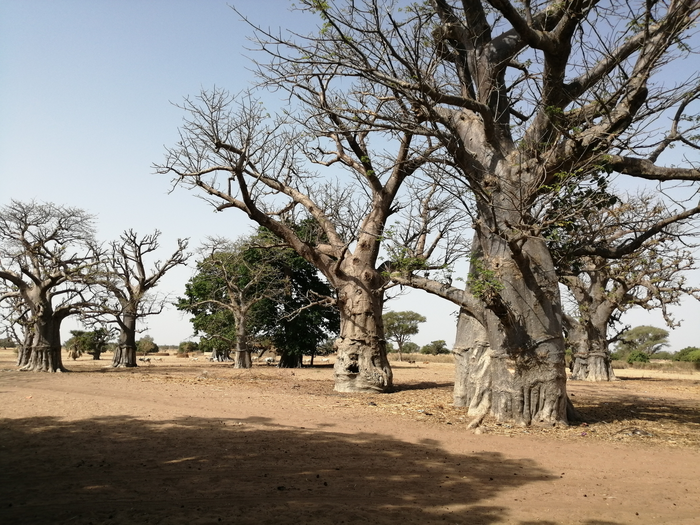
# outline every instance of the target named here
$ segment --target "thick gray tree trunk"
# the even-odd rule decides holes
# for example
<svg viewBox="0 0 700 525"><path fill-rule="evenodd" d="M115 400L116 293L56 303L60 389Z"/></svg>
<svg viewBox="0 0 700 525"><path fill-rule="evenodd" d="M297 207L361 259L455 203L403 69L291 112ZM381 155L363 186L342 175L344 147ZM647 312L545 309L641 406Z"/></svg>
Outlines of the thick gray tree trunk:
<svg viewBox="0 0 700 525"><path fill-rule="evenodd" d="M579 303L580 317L576 318L565 316L564 320L567 333L567 341L572 350L571 379L594 382L603 381L613 381L617 380L612 367L607 336L607 327L614 308L611 302L597 301L593 295L580 293L580 290L573 290ZM600 295L605 295L603 289Z"/></svg>
<svg viewBox="0 0 700 525"><path fill-rule="evenodd" d="M136 314L125 313L120 324L120 333L118 345L114 352L112 363L112 367L137 367L136 356Z"/></svg>
<svg viewBox="0 0 700 525"><path fill-rule="evenodd" d="M492 370L496 368L492 366L492 355L485 330L479 322L462 309L458 319L456 338L453 350L455 365L454 406L459 407L467 407L468 415L474 418L469 426L477 426L491 410L493 395Z"/></svg>
<svg viewBox="0 0 700 525"><path fill-rule="evenodd" d="M339 289L337 303L341 318L341 328L340 333L334 344L337 354L334 370L335 374L335 390L341 392L385 392L393 386L393 374L387 358L382 318L383 302L383 290L365 284L361 278L347 283Z"/></svg>
<svg viewBox="0 0 700 525"><path fill-rule="evenodd" d="M288 353L282 353L278 366L280 368L302 368L303 361L303 355L296 353Z"/></svg>
<svg viewBox="0 0 700 525"><path fill-rule="evenodd" d="M605 381L613 381L617 380L613 370L607 339L607 326L601 327L595 326L593 322L584 318L570 329L569 338L573 350L571 368L571 379L594 382Z"/></svg>
<svg viewBox="0 0 700 525"><path fill-rule="evenodd" d="M58 317L49 309L45 309L35 317L34 330L31 349L27 363L22 366L21 370L41 372L66 372L62 362L60 334L60 329L62 318Z"/></svg>
<svg viewBox="0 0 700 525"><path fill-rule="evenodd" d="M490 344L490 362L483 371L491 375L492 392L491 411L499 420L511 420L518 424L566 424L567 393L566 388L565 354L558 283L553 263L542 239L526 239L515 254L499 237L482 238L485 267L495 272L495 278L503 287L495 297L483 296L488 305L485 330Z"/></svg>
<svg viewBox="0 0 700 525"><path fill-rule="evenodd" d="M480 217L477 223L473 254L468 282L469 291L481 301L485 307L481 327L475 327L476 320L462 320L460 331L469 330L470 334L458 334L459 369L466 373L468 387L459 396L465 396L461 402L479 419L487 410L499 420L523 425L536 424L548 425L567 424L567 407L565 353L559 285L553 262L544 240L540 238L514 235L511 224L519 224L522 219L517 203L518 192L506 192L507 185L500 180L495 186L489 203L480 202ZM514 173L504 173L504 179Z"/></svg>
<svg viewBox="0 0 700 525"><path fill-rule="evenodd" d="M236 346L234 362L234 368L244 369L248 369L252 367L252 362L251 351L248 343L247 320L244 314L239 313L236 317L236 327L237 331Z"/></svg>

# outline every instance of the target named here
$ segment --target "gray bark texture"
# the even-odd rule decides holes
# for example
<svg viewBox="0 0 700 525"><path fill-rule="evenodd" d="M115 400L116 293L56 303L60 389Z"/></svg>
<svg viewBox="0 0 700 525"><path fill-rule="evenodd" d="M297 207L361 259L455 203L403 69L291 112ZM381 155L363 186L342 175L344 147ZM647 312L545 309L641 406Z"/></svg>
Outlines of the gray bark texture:
<svg viewBox="0 0 700 525"><path fill-rule="evenodd" d="M137 315L132 312L130 313L124 313L119 320L120 332L118 346L114 351L111 367L123 368L124 367L138 367L136 357L137 353L136 340L136 325Z"/></svg>
<svg viewBox="0 0 700 525"><path fill-rule="evenodd" d="M341 314L341 327L340 334L334 345L337 355L334 369L335 375L335 390L341 392L384 392L393 386L393 374L387 358L382 319L383 301L383 294L367 286L350 283L341 288L338 295L338 304Z"/></svg>
<svg viewBox="0 0 700 525"><path fill-rule="evenodd" d="M571 373L570 379L595 382L602 381L613 381L617 380L612 367L607 338L607 318L601 327L596 325L589 319L567 321L567 339L572 350Z"/></svg>
<svg viewBox="0 0 700 525"><path fill-rule="evenodd" d="M236 316L236 326L237 330L236 339L236 346L233 368L244 369L248 369L252 367L252 363L251 350L248 343L247 320L247 308L242 308L237 311Z"/></svg>
<svg viewBox="0 0 700 525"><path fill-rule="evenodd" d="M455 405L468 407L468 415L475 417L471 425L476 426L488 413L503 421L512 421L521 425L537 424L546 425L567 424L566 409L567 404L565 359L558 283L551 259L542 242L529 239L515 253L497 237L482 238L477 231L476 244L468 279L468 287L484 304L484 315L480 321L463 309L460 314L454 351L457 361L455 387Z"/></svg>
<svg viewBox="0 0 700 525"><path fill-rule="evenodd" d="M22 370L40 372L67 372L62 362L60 334L61 318L57 316L48 308L41 308L39 313L34 319L34 330L32 344L27 362L20 369Z"/></svg>

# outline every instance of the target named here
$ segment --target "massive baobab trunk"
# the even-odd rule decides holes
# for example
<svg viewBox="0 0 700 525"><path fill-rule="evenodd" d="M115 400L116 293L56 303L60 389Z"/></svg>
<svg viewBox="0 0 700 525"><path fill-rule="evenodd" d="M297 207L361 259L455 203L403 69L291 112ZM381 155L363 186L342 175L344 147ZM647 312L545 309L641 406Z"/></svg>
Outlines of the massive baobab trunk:
<svg viewBox="0 0 700 525"><path fill-rule="evenodd" d="M525 236L517 238L508 225L518 224L521 219L515 210L509 215L507 206L513 203L512 196L504 198L489 210L483 210L476 233L482 256L472 260L474 271L470 276L469 289L485 303L484 328L489 342L490 362L485 365L482 375L489 373L492 393L491 412L499 419L512 420L518 424L546 424L567 423L566 412L567 403L565 361L561 306L558 281L553 262L544 240Z"/></svg>
<svg viewBox="0 0 700 525"><path fill-rule="evenodd" d="M125 313L122 318L119 324L120 328L120 333L118 345L114 352L112 363L112 367L136 367L136 315L132 313Z"/></svg>
<svg viewBox="0 0 700 525"><path fill-rule="evenodd" d="M60 333L60 329L62 318L56 315L48 309L44 309L35 317L33 326L34 330L31 348L28 361L20 370L26 370L40 372L67 372L62 363Z"/></svg>
<svg viewBox="0 0 700 525"><path fill-rule="evenodd" d="M493 389L490 370L491 364L491 354L487 336L483 326L465 310L461 309L458 320L456 337L453 349L455 364L454 406L467 407L469 416L475 417L474 422L478 423L490 412Z"/></svg>
<svg viewBox="0 0 700 525"><path fill-rule="evenodd" d="M466 406L475 426L489 413L498 419L523 424L567 424L567 404L565 362L558 285L552 262L542 240L528 239L518 244L505 242L500 236L483 234L487 229L494 232L493 226L482 220L475 239L475 248L468 279L468 291L484 303L483 318L478 320L464 309L460 313L454 352L456 360L455 406Z"/></svg>
<svg viewBox="0 0 700 525"><path fill-rule="evenodd" d="M383 301L383 290L379 287L367 285L376 277L373 272L364 272L364 279L351 280L339 289L337 302L341 317L341 328L339 336L334 345L337 352L337 358L335 364L335 390L341 392L358 392L385 391L392 387L392 372L386 354L382 317Z"/></svg>
<svg viewBox="0 0 700 525"><path fill-rule="evenodd" d="M596 382L601 381L613 381L617 379L613 371L607 339L607 318L601 326L585 316L579 320L570 319L567 323L568 339L572 348L571 379Z"/></svg>
<svg viewBox="0 0 700 525"><path fill-rule="evenodd" d="M280 357L279 368L302 368L303 361L303 355L296 353L291 353L283 353ZM313 355L312 360L311 364L313 364Z"/></svg>

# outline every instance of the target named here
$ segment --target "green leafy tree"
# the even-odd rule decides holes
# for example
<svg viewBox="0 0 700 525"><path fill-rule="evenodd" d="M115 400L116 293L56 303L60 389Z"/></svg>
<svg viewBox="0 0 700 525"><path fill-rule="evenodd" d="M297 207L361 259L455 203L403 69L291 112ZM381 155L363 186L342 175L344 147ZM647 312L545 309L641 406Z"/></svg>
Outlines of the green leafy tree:
<svg viewBox="0 0 700 525"><path fill-rule="evenodd" d="M399 361L402 361L402 353L407 342L409 342L411 336L416 335L419 331L418 324L426 322L426 318L418 313L411 311L407 311L395 312L391 311L384 314L383 317L385 336L388 340L394 341L398 346Z"/></svg>
<svg viewBox="0 0 700 525"><path fill-rule="evenodd" d="M186 354L192 352L197 352L199 349L199 345L197 342L189 341L184 341L179 344L178 349L178 354Z"/></svg>
<svg viewBox="0 0 700 525"><path fill-rule="evenodd" d="M430 355L434 355L449 354L450 351L446 344L445 340L437 340L431 342L428 344L423 346L420 351L423 354Z"/></svg>
<svg viewBox="0 0 700 525"><path fill-rule="evenodd" d="M281 292L272 299L264 299L253 311L252 324L256 333L265 338L270 339L280 357L278 366L282 368L292 368L301 367L304 355L312 356L317 353L317 348L339 332L339 311L334 307L333 291L325 281L320 278L318 270L292 250L287 248L278 248L278 256L268 261L277 271L282 287ZM265 233L258 234L268 242L273 242L273 238Z"/></svg>
<svg viewBox="0 0 700 525"><path fill-rule="evenodd" d="M404 346L404 351L407 353L419 353L420 351L420 346L412 341L408 341Z"/></svg>
<svg viewBox="0 0 700 525"><path fill-rule="evenodd" d="M638 326L624 333L620 336L616 346L616 355L624 357L635 351L644 352L648 357L661 350L668 345L668 338L669 334L667 330L651 326Z"/></svg>
<svg viewBox="0 0 700 525"><path fill-rule="evenodd" d="M206 254L198 264L198 272L186 286L185 296L178 301L178 308L193 313L192 323L196 334L201 334L200 349L209 350L226 360L230 347L236 346L236 367L246 368L251 366L251 344L255 338L262 338L271 342L280 356L280 366L287 367L301 366L303 354L314 354L318 345L338 330L338 315L332 307L331 290L319 277L315 268L291 250L272 243L272 237L263 231L256 235L233 242L222 239L213 239L204 249Z"/></svg>
<svg viewBox="0 0 700 525"><path fill-rule="evenodd" d="M138 352L145 356L150 353L158 353L159 349L158 345L154 341L153 336L146 335L139 339L136 343L137 352Z"/></svg>
<svg viewBox="0 0 700 525"><path fill-rule="evenodd" d="M109 343L112 338L112 332L103 327L91 331L71 330L72 337L64 344L68 352L68 356L73 359L76 359L84 353L92 355L94 360L99 360L102 353L106 350Z"/></svg>

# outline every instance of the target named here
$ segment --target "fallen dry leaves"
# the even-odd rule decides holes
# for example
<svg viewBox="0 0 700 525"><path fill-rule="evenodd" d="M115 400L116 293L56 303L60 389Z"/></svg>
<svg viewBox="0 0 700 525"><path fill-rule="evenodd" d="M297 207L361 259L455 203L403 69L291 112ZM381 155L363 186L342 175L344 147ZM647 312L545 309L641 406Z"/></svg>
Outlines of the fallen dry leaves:
<svg viewBox="0 0 700 525"><path fill-rule="evenodd" d="M476 433L506 435L526 434L564 440L603 440L652 446L700 448L700 381L689 375L688 379L628 378L607 384L569 381L568 391L581 419L567 427L518 426L486 418ZM250 370L233 370L230 365L215 363L199 370L144 367L128 377L134 380L188 384L217 389L240 388L264 389L273 395L277 391L304 397L299 403L311 410L336 410L350 407L374 412L384 417L416 421L435 426L447 425L466 428L470 420L464 409L452 406L452 366L441 363L410 367L394 364L397 388L393 393L356 395L333 392L331 367L309 369L287 370L259 365Z"/></svg>

